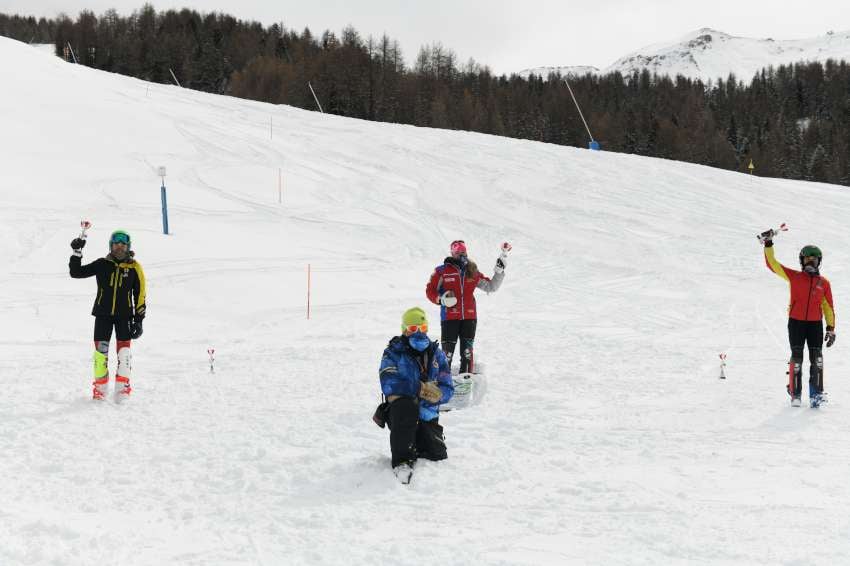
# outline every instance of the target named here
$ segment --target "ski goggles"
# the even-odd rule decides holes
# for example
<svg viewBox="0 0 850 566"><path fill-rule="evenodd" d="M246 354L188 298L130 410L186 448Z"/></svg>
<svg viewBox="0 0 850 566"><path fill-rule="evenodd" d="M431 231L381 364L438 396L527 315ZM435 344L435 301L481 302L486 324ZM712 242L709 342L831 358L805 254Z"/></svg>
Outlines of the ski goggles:
<svg viewBox="0 0 850 566"><path fill-rule="evenodd" d="M129 235L122 233L116 233L118 234L113 234L110 240L110 244L116 244L120 243L122 244L129 245L130 241Z"/></svg>
<svg viewBox="0 0 850 566"><path fill-rule="evenodd" d="M423 333L427 333L428 329L428 324L426 323L416 325L407 325L405 328L407 332L412 333L419 331Z"/></svg>
<svg viewBox="0 0 850 566"><path fill-rule="evenodd" d="M467 254L467 249L463 240L454 240L450 246L450 250L453 255L458 254Z"/></svg>

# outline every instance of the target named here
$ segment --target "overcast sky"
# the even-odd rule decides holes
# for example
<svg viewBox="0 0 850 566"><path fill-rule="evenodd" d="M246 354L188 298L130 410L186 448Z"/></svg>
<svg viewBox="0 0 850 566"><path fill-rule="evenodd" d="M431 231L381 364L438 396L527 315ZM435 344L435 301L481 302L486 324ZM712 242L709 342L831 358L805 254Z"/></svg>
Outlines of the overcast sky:
<svg viewBox="0 0 850 566"><path fill-rule="evenodd" d="M407 64L412 64L421 45L438 42L454 51L463 62L471 57L498 73L508 73L538 66L589 65L604 68L623 55L650 44L672 41L700 28L708 27L734 35L753 38L798 39L824 35L828 30L850 31L850 0L813 0L806 2L779 2L775 0L579 0L427 0L150 0L157 9L190 7L203 12L218 11L267 24L282 21L287 28L302 29L308 26L314 34L328 29L337 32L350 23L364 36L386 34L401 44ZM0 0L0 12L52 17L63 11L74 17L84 7L99 15L109 7L127 15L144 4L142 0Z"/></svg>

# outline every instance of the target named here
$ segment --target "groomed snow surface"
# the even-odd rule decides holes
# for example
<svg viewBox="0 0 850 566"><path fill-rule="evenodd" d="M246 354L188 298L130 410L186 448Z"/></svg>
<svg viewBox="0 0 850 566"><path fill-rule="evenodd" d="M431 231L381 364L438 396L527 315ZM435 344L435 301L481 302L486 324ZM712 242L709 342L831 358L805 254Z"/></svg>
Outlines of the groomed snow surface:
<svg viewBox="0 0 850 566"><path fill-rule="evenodd" d="M472 134L359 121L158 85L75 66L20 43L0 38L0 124L0 321L0 564L442 564L845 564L850 562L848 368L842 322L850 286L847 223L850 193L842 187L753 177L687 164ZM438 310L423 297L427 279L455 238L465 238L473 258L490 274L502 240L515 244L502 290L479 298L478 357L487 367L488 393L479 406L443 415L450 459L419 464L412 485L401 486L390 471L388 434L369 419L379 399L377 364L406 307L426 306L437 337ZM67 271L70 242L84 217L93 221L84 261L106 254L110 230L126 228L149 281L145 335L133 344L133 397L127 405L90 400L94 280L71 280ZM765 267L755 233L782 222L792 229L776 240L778 258L792 267L803 243L821 245L836 299L839 341L826 354L827 406L791 408L785 392L787 286ZM171 235L161 234L159 165L166 165ZM306 320L306 265L312 265L312 318ZM720 352L728 354L727 381L718 380ZM216 348L215 373L210 373L206 349ZM278 203L278 169L283 169L283 204Z"/></svg>

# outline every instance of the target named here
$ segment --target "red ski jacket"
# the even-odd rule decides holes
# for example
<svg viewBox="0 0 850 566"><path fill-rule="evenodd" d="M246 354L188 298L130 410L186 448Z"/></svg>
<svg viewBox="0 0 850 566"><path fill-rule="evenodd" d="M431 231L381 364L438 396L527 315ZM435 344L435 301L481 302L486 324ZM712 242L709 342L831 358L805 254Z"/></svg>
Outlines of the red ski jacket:
<svg viewBox="0 0 850 566"><path fill-rule="evenodd" d="M789 317L796 320L805 321L819 321L825 318L827 327L835 328L835 317L830 283L827 279L819 275L812 275L805 272L791 269L781 264L775 259L773 246L765 246L764 251L766 263L769 269L790 283L790 294Z"/></svg>
<svg viewBox="0 0 850 566"><path fill-rule="evenodd" d="M441 320L462 320L477 319L476 303L474 295L475 288L480 288L486 292L493 292L498 289L504 276L504 272L496 274L492 280L476 270L474 277L467 274L467 267L451 257L447 257L442 265L435 268L426 287L426 296L434 304L440 304L440 296L447 291L452 291L457 299L456 305L452 307L441 306Z"/></svg>

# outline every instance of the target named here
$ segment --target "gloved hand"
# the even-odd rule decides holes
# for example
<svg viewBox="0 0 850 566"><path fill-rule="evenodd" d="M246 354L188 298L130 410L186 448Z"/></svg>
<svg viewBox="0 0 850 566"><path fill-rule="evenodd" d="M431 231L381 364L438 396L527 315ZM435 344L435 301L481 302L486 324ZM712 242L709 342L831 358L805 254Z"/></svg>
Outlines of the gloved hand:
<svg viewBox="0 0 850 566"><path fill-rule="evenodd" d="M495 269L494 268L495 273L503 273L505 269L506 265L503 259L501 257L497 259Z"/></svg>
<svg viewBox="0 0 850 566"><path fill-rule="evenodd" d="M450 308L455 306L457 303L457 299L452 291L447 291L442 294L440 298L440 302L442 305Z"/></svg>
<svg viewBox="0 0 850 566"><path fill-rule="evenodd" d="M826 343L826 347L830 347L834 344L836 337L833 327L827 326L824 340Z"/></svg>
<svg viewBox="0 0 850 566"><path fill-rule="evenodd" d="M76 252L82 250L82 248L84 248L86 244L86 240L79 238L75 238L71 243L70 245L72 249Z"/></svg>
<svg viewBox="0 0 850 566"><path fill-rule="evenodd" d="M130 335L131 339L138 339L143 333L143 323L142 325L143 318L132 318L130 325Z"/></svg>
<svg viewBox="0 0 850 566"><path fill-rule="evenodd" d="M776 233L773 229L769 229L759 234L758 238L761 243L766 247L770 247L773 245L772 238Z"/></svg>
<svg viewBox="0 0 850 566"><path fill-rule="evenodd" d="M431 403L438 403L442 397L442 391L434 381L429 381L427 382L421 382L419 396L427 401Z"/></svg>

